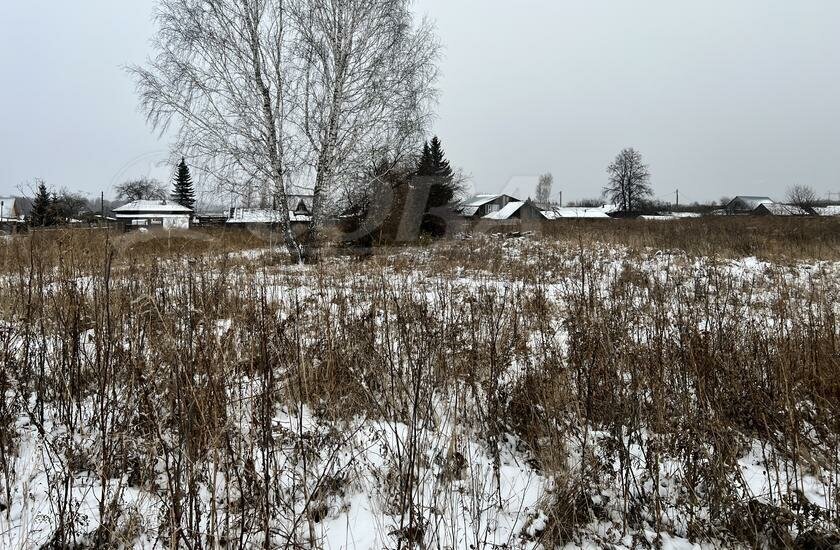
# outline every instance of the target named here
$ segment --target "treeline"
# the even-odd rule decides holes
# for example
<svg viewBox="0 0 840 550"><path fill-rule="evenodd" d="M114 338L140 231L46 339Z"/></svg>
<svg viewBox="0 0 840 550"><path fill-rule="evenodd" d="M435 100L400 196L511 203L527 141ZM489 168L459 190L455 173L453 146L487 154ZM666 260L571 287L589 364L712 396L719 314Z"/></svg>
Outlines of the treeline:
<svg viewBox="0 0 840 550"><path fill-rule="evenodd" d="M48 188L44 181L37 181L35 195L32 201L31 209L26 217L27 224L33 227L46 227L69 223L76 221L91 222L95 221L97 212L101 212L106 206L101 200L92 201L82 194L70 191L66 189L57 190ZM110 210L110 203L106 207Z"/></svg>

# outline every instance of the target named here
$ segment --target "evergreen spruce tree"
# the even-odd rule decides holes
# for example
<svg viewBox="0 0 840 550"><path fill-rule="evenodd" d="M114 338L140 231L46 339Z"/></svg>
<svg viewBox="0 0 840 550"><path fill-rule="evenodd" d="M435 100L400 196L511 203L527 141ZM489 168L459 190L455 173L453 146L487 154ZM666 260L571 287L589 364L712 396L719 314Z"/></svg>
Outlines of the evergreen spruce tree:
<svg viewBox="0 0 840 550"><path fill-rule="evenodd" d="M436 176L442 178L443 183L450 184L454 178L453 170L451 168L449 161L446 159L441 142L437 136L432 138L430 145L430 151L433 168Z"/></svg>
<svg viewBox="0 0 840 550"><path fill-rule="evenodd" d="M430 177L434 175L434 171L431 150L428 140L426 141L423 148L418 164L416 175L422 177Z"/></svg>
<svg viewBox="0 0 840 550"><path fill-rule="evenodd" d="M194 209L195 199L194 187L191 178L190 171L183 157L178 166L174 182L174 190L171 196L171 200L190 209Z"/></svg>
<svg viewBox="0 0 840 550"><path fill-rule="evenodd" d="M56 224L56 214L54 204L54 198L48 190L45 183L42 180L38 185L30 216L30 225L34 227L44 227L51 226Z"/></svg>
<svg viewBox="0 0 840 550"><path fill-rule="evenodd" d="M430 193L428 208L432 208L445 206L452 202L458 190L454 182L454 174L449 162L446 158L440 141L436 136L431 139L430 146L431 166L432 176L435 180Z"/></svg>
<svg viewBox="0 0 840 550"><path fill-rule="evenodd" d="M431 179L431 185L425 211L426 212L449 205L455 198L459 190L459 186L455 180L454 173L446 157L440 140L435 135L430 142L426 142L418 162L416 176ZM445 224L443 220L428 213L423 219L421 230L426 233L441 237L445 232Z"/></svg>
<svg viewBox="0 0 840 550"><path fill-rule="evenodd" d="M440 140L436 135L431 141L426 143L418 163L417 176L433 178L427 209L441 207L450 204L455 197L459 189L454 179L454 173L446 157Z"/></svg>

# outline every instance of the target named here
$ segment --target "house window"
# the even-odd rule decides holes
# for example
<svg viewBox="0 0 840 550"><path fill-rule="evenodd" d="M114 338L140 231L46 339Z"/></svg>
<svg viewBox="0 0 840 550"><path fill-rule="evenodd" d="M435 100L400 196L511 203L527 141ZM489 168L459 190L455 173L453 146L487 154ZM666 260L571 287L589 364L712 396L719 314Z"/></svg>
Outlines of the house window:
<svg viewBox="0 0 840 550"><path fill-rule="evenodd" d="M488 204L486 207L486 211L488 214L498 212L500 209L500 205L496 204Z"/></svg>

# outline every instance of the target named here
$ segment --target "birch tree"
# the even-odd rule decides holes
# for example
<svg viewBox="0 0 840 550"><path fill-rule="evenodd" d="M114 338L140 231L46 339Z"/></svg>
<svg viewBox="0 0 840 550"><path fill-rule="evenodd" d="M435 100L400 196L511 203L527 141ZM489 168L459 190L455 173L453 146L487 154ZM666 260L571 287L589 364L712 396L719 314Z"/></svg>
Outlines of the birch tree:
<svg viewBox="0 0 840 550"><path fill-rule="evenodd" d="M439 47L431 26L426 20L415 26L410 0L295 0L292 11L298 35L298 59L303 77L302 108L298 124L307 141L309 166L314 173L314 204L310 235L312 248L316 250L321 242L319 232L325 216L325 198L340 180L358 174L360 167L374 155L394 159L396 165L404 155L414 151L425 133L435 95L436 63Z"/></svg>
<svg viewBox="0 0 840 550"><path fill-rule="evenodd" d="M550 201L552 187L554 179L552 173L546 173L539 176L536 192L536 202L542 205L547 205Z"/></svg>
<svg viewBox="0 0 840 550"><path fill-rule="evenodd" d="M242 182L260 181L275 198L286 243L293 258L299 260L305 255L290 228L287 195L289 180L295 165L294 139L288 125L295 106L292 85L295 65L292 61L290 18L284 0L159 0L156 15L158 31L154 45L156 53L145 66L129 68L137 80L141 103L151 124L162 133L171 126L176 130L175 154L184 154L194 160L193 164L220 184L223 189L237 193Z"/></svg>
<svg viewBox="0 0 840 550"><path fill-rule="evenodd" d="M160 0L156 17L159 29L155 45L156 54L145 67L134 67L142 104L153 126L164 132L171 125L177 127L174 153L191 155L192 164L233 192L250 196L253 182L264 182L274 200L290 252L297 261L317 256L327 197L338 182L358 174L362 159L374 154L396 158L415 150L432 115L438 44L429 22L415 23L409 0ZM312 177L314 203L309 239L299 242L289 224L287 196L292 178Z"/></svg>

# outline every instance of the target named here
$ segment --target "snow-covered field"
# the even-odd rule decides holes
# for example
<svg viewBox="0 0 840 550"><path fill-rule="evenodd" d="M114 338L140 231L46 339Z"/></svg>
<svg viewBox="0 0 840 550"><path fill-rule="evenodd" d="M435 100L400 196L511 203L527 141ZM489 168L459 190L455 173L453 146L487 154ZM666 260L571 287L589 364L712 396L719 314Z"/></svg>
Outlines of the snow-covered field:
<svg viewBox="0 0 840 550"><path fill-rule="evenodd" d="M319 266L285 266L266 250L158 260L125 257L106 271L97 258L20 261L8 254L0 289L10 299L0 306L2 353L0 438L0 548L112 546L142 548L249 547L351 549L410 548L706 548L837 544L840 473L840 354L840 264L689 257L677 252L586 247L526 238L483 237L377 254L364 261L332 257Z"/></svg>

